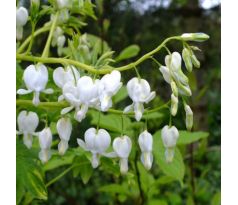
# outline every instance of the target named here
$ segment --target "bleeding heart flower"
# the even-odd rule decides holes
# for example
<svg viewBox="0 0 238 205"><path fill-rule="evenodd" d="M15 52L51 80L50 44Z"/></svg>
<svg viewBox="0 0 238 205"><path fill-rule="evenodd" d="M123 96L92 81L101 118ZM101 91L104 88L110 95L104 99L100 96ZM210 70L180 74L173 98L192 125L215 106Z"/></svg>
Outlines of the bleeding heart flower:
<svg viewBox="0 0 238 205"><path fill-rule="evenodd" d="M28 17L28 13L27 9L23 7L20 7L16 9L16 36L17 40L21 40L23 36L23 26L27 23Z"/></svg>
<svg viewBox="0 0 238 205"><path fill-rule="evenodd" d="M124 135L125 136L115 138L113 142L113 148L115 152L120 159L120 170L122 174L126 174L128 170L128 158L131 151L132 145L131 139L128 136Z"/></svg>
<svg viewBox="0 0 238 205"><path fill-rule="evenodd" d="M132 99L133 103L125 108L124 111L125 114L134 108L135 116L136 120L139 121L142 117L144 110L144 108L143 103L147 103L151 101L155 96L155 92L153 91L152 93L151 91L149 83L145 80L134 77L127 83L127 90L130 98Z"/></svg>
<svg viewBox="0 0 238 205"><path fill-rule="evenodd" d="M121 75L119 71L114 70L109 74L104 75L101 79L99 83L99 90L98 88L99 99L101 104L100 106L102 111L106 111L112 106L112 102L111 97L116 94L121 87L122 86L121 79Z"/></svg>
<svg viewBox="0 0 238 205"><path fill-rule="evenodd" d="M92 153L92 157L91 162L93 168L97 168L99 166L100 162L100 156L105 154L106 151L110 145L111 142L111 138L109 134L106 130L103 129L99 129L98 131L94 128L89 128L85 133L84 138L85 142L82 140L78 138L77 141L80 147L82 147L84 150L89 151Z"/></svg>
<svg viewBox="0 0 238 205"><path fill-rule="evenodd" d="M39 135L38 133L40 147L41 149L39 153L39 157L42 162L45 163L51 158L51 154L50 149L52 141L52 134L50 128L44 128L40 133L39 131Z"/></svg>
<svg viewBox="0 0 238 205"><path fill-rule="evenodd" d="M60 155L64 155L64 154L68 148L68 141L69 141L72 130L72 126L71 122L69 118L62 118L58 120L57 125L57 129L59 136L61 140L58 145L58 150L60 154Z"/></svg>
<svg viewBox="0 0 238 205"><path fill-rule="evenodd" d="M28 112L24 110L20 112L17 119L18 126L19 132L18 130L17 134L23 134L23 141L27 148L30 149L32 146L32 142L33 140L32 135L36 135L35 131L39 123L39 119L36 113L31 111L27 113Z"/></svg>
<svg viewBox="0 0 238 205"><path fill-rule="evenodd" d="M147 170L150 170L153 162L153 156L152 152L153 146L153 138L151 134L146 130L140 134L138 140L139 145L142 153L141 156L141 161L144 166Z"/></svg>
<svg viewBox="0 0 238 205"><path fill-rule="evenodd" d="M170 127L167 125L165 126L164 126L161 132L161 135L164 146L166 148L165 153L165 157L167 162L172 162L174 155L174 149L176 145L178 137L179 137L179 133L176 127L174 126Z"/></svg>
<svg viewBox="0 0 238 205"><path fill-rule="evenodd" d="M28 94L32 92L34 93L33 102L34 105L38 105L40 102L39 96L41 91L42 92L47 94L51 94L53 93L53 89L49 88L50 89L45 89L46 85L48 81L48 71L46 67L42 64L38 65L31 65L27 67L24 71L23 77L27 90L23 89L19 89L17 92L17 94L24 95L24 94Z"/></svg>

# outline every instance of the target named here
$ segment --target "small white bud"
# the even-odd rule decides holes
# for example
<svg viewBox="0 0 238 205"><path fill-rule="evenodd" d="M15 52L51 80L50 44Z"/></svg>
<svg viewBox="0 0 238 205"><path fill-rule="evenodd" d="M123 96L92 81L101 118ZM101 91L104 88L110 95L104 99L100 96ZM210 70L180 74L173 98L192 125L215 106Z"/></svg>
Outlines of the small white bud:
<svg viewBox="0 0 238 205"><path fill-rule="evenodd" d="M185 48L184 48L182 52L182 56L185 64L185 66L189 72L192 72L193 66L191 59L190 53L189 49Z"/></svg>
<svg viewBox="0 0 238 205"><path fill-rule="evenodd" d="M181 35L182 39L186 41L193 41L202 42L208 40L210 38L207 34L203 33L185 33Z"/></svg>
<svg viewBox="0 0 238 205"><path fill-rule="evenodd" d="M177 114L178 106L178 97L177 97L173 94L171 94L171 109L170 109L172 116L175 116Z"/></svg>
<svg viewBox="0 0 238 205"><path fill-rule="evenodd" d="M189 105L185 105L184 107L186 114L186 126L187 130L191 131L191 130L193 126L193 113Z"/></svg>

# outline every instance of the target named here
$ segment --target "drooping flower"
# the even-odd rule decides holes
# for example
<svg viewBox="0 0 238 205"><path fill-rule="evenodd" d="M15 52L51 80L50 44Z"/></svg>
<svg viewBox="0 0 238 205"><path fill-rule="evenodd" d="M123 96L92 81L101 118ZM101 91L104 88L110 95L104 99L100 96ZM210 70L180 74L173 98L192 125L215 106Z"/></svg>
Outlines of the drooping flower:
<svg viewBox="0 0 238 205"><path fill-rule="evenodd" d="M39 144L41 149L39 153L39 157L42 162L45 163L51 158L51 153L50 149L52 141L52 134L50 128L44 128L41 132L40 131L38 135L39 139Z"/></svg>
<svg viewBox="0 0 238 205"><path fill-rule="evenodd" d="M63 88L63 94L65 99L69 102L71 106L63 109L60 114L64 114L75 108L76 112L75 113L75 119L80 122L86 117L86 114L88 110L89 106L94 105L95 103L98 99L98 80L94 81L89 77L88 76L84 76L78 80L76 85L70 82L65 84Z"/></svg>
<svg viewBox="0 0 238 205"><path fill-rule="evenodd" d="M119 163L120 165L120 171L122 174L126 174L128 170L128 158L131 151L132 145L131 139L128 136L124 135L125 136L118 137L114 139L113 144L113 148L116 154L120 159Z"/></svg>
<svg viewBox="0 0 238 205"><path fill-rule="evenodd" d="M169 127L167 124L166 127L165 125L161 131L161 135L164 147L166 148L165 153L165 158L168 163L171 162L172 162L174 155L174 149L176 145L178 137L179 137L179 133L176 127L175 126Z"/></svg>
<svg viewBox="0 0 238 205"><path fill-rule="evenodd" d="M53 89L49 88L50 89L45 89L46 85L48 81L48 71L46 67L42 64L38 65L31 65L27 67L24 71L23 77L27 90L23 89L19 89L17 92L17 94L24 95L24 94L28 94L32 92L34 93L33 102L34 105L38 105L40 102L39 96L41 91L42 92L47 94L51 94L53 93Z"/></svg>
<svg viewBox="0 0 238 205"><path fill-rule="evenodd" d="M67 66L65 69L61 67L56 68L53 73L53 79L55 83L59 88L63 89L64 85L69 82L73 84L75 84L78 80L80 77L80 75L76 68L73 66ZM61 95L60 97L59 95L58 101L60 101L64 99L63 95Z"/></svg>
<svg viewBox="0 0 238 205"><path fill-rule="evenodd" d="M116 94L121 87L122 86L121 79L121 75L119 71L114 70L109 74L104 75L101 79L99 83L99 89L98 87L99 96L101 111L106 111L112 106L112 102L111 97Z"/></svg>
<svg viewBox="0 0 238 205"><path fill-rule="evenodd" d="M16 9L16 36L17 40L21 40L23 36L23 26L27 23L28 17L28 13L27 9L23 7L20 7Z"/></svg>
<svg viewBox="0 0 238 205"><path fill-rule="evenodd" d="M142 153L141 156L141 161L144 166L147 170L150 170L153 162L153 156L152 152L153 146L153 138L151 134L146 130L140 134L138 140L139 145Z"/></svg>
<svg viewBox="0 0 238 205"><path fill-rule="evenodd" d="M193 112L190 107L190 106L186 104L184 107L186 114L186 126L187 130L191 131L191 130L193 126Z"/></svg>
<svg viewBox="0 0 238 205"><path fill-rule="evenodd" d="M62 118L58 120L57 125L57 129L59 136L61 140L58 145L58 150L60 154L60 155L64 155L64 154L68 148L68 141L69 141L72 130L72 126L71 122L69 118Z"/></svg>
<svg viewBox="0 0 238 205"><path fill-rule="evenodd" d="M77 141L80 147L82 147L84 150L89 151L92 153L92 157L91 162L93 168L97 168L99 166L100 162L100 156L105 154L106 151L110 145L111 141L111 138L108 132L104 129L99 129L98 131L94 128L90 128L85 132L84 137L85 142L81 139L77 138Z"/></svg>
<svg viewBox="0 0 238 205"><path fill-rule="evenodd" d="M138 122L141 119L144 111L144 107L143 103L149 103L155 96L155 91L151 92L151 89L149 84L146 80L133 77L127 84L127 90L130 98L132 99L133 103L125 108L124 111L124 113L126 113L133 109L134 109L135 114L135 118Z"/></svg>
<svg viewBox="0 0 238 205"><path fill-rule="evenodd" d="M27 113L28 112L24 110L20 112L17 119L18 126L19 132L18 130L17 134L23 134L23 141L27 148L29 149L32 147L32 143L33 139L32 136L35 135L35 131L39 123L39 119L37 114L35 112L31 112L31 111Z"/></svg>

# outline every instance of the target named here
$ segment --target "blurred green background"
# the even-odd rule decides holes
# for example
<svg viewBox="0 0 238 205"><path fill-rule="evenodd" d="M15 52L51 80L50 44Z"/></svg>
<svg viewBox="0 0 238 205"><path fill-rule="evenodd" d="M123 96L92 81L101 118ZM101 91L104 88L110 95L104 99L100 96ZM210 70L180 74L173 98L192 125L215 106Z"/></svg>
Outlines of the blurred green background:
<svg viewBox="0 0 238 205"><path fill-rule="evenodd" d="M220 205L220 199L220 125L221 121L220 116L220 41L220 2L215 0L122 0L99 0L91 2L96 4L95 10L98 17L96 21L92 19L88 19L88 25L82 29L82 33L86 32L92 34L99 36L106 41L117 54L124 48L132 44L137 44L140 48L140 56L153 49L162 42L165 38L187 32L203 32L209 35L210 39L204 43L200 44L193 43L203 51L196 53L201 63L201 68L194 71L189 77L193 95L189 102L194 112L194 130L208 131L210 134L208 138L188 146L181 148L186 166L184 184L182 188L178 182L167 183L166 181L161 183L159 188L155 195L156 200L150 202L149 205L179 205L183 204L190 205ZM99 169L95 169L88 183L84 184L79 176L75 178L69 173L56 183L49 187L48 192L48 201L36 203L55 205L65 204L69 205L124 204L136 204L137 202L132 198L123 198L123 195L108 191L99 191L99 188L110 183L118 183L123 181L123 179L116 179L113 175ZM160 101L153 101L153 105L168 101L170 97L170 87L164 82L156 64L149 60L138 66L141 76L149 81L151 86L161 98ZM162 119L152 120L148 123L150 133L154 133L160 128L168 122L169 115L167 111ZM185 116L180 111L173 121L176 125L178 129L185 129L184 123L181 119ZM87 118L74 133L75 139L78 135L83 136L84 131L88 128ZM167 47L172 51L177 51L181 53L182 47L179 43L171 42ZM164 64L164 57L167 53L163 50L154 56L160 63ZM66 168L62 167L55 172L50 173L46 176L47 182ZM131 70L124 75L123 82L125 82L136 74ZM135 58L123 62L122 65L137 59ZM121 106L129 105L129 100ZM72 146L77 146L74 141ZM180 110L183 109L181 105Z"/></svg>

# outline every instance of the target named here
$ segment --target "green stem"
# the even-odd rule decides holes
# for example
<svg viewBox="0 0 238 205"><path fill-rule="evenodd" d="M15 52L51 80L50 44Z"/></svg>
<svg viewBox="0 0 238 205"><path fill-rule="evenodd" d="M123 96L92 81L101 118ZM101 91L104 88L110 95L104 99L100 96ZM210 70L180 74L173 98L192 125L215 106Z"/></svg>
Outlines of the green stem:
<svg viewBox="0 0 238 205"><path fill-rule="evenodd" d="M59 14L59 12L57 12L53 20L49 34L47 40L46 44L41 57L44 58L44 57L48 57L49 53L50 46L53 35L54 32L56 27Z"/></svg>
<svg viewBox="0 0 238 205"><path fill-rule="evenodd" d="M33 22L31 22L32 30L31 34L31 38L30 43L27 49L26 54L28 54L31 50L33 43L34 38L35 28L36 24Z"/></svg>
<svg viewBox="0 0 238 205"><path fill-rule="evenodd" d="M46 109L48 108L55 109L63 108L68 106L70 105L66 102L65 101L61 102L40 102L37 108ZM32 103L32 101L30 100L22 100L18 99L17 101L16 99L16 105L19 106L25 107L27 108L31 106L35 107ZM170 103L170 101L168 101L168 102L160 106L156 107L153 109L148 110L144 111L148 114L151 113L156 112L163 109L168 108L168 106ZM110 109L107 112L120 115L134 116L134 112L123 113L123 111L122 110Z"/></svg>
<svg viewBox="0 0 238 205"><path fill-rule="evenodd" d="M21 45L18 49L17 51L17 55L18 54L22 53L26 46L31 42L32 36L30 35ZM46 32L46 31L50 30L50 26L45 26L35 31L33 36L35 37L42 33Z"/></svg>
<svg viewBox="0 0 238 205"><path fill-rule="evenodd" d="M94 67L89 65L84 64L74 60L62 58L48 58L45 56L40 57L32 56L28 56L20 54L17 54L16 56L17 60L29 61L36 62L34 61L39 62L53 64L70 64L92 73L101 74L106 74L111 72L111 69L102 69L98 70ZM141 63L147 59L151 58L152 55L156 53L163 48L166 43L172 40L181 40L181 37L179 36L175 36L166 39L156 48L148 53L144 55L140 58L134 62L127 65L115 68L115 70L121 71L125 71L133 68Z"/></svg>

